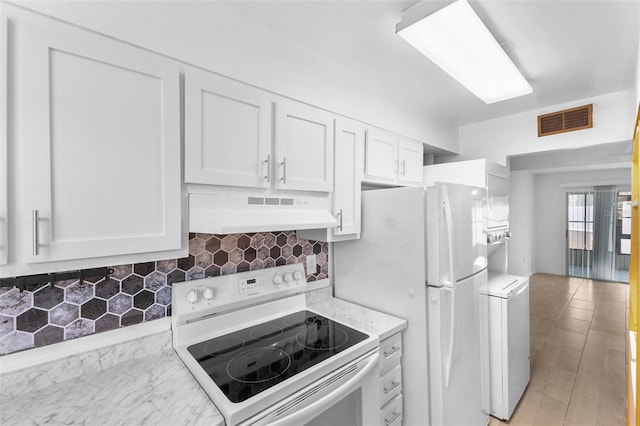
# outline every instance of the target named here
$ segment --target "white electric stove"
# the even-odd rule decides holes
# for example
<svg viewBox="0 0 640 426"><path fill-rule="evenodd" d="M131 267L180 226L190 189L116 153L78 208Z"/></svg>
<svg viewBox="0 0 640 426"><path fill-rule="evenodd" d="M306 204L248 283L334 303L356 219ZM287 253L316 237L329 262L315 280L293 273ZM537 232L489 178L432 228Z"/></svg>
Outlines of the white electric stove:
<svg viewBox="0 0 640 426"><path fill-rule="evenodd" d="M345 421L368 425L377 423L377 408L378 337L367 333L315 312L306 305L305 293L308 289L302 263L173 284L172 324L174 349L197 381L223 415L228 426L272 424L330 424Z"/></svg>

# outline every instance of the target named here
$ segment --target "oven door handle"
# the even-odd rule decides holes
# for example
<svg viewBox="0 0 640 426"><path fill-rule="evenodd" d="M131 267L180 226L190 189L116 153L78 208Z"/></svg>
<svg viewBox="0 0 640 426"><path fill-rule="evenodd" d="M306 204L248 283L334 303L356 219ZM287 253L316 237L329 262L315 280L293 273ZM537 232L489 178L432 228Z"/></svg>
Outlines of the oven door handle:
<svg viewBox="0 0 640 426"><path fill-rule="evenodd" d="M317 401L289 415L279 419L269 424L275 426L294 425L303 424L311 420L316 416L324 411L353 391L354 385L361 381L361 379L371 372L377 364L379 359L379 353L377 352L370 357L367 363L359 372L337 389L331 392Z"/></svg>

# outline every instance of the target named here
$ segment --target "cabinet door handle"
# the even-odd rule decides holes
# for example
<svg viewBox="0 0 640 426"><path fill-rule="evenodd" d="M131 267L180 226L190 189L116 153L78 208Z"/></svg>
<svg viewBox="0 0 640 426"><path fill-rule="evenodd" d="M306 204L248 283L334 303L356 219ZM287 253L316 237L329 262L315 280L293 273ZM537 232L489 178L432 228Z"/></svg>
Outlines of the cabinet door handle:
<svg viewBox="0 0 640 426"><path fill-rule="evenodd" d="M287 182L287 166L286 157L283 157L283 161L279 164L282 166L282 177L281 179L282 183L286 184Z"/></svg>
<svg viewBox="0 0 640 426"><path fill-rule="evenodd" d="M32 242L33 248L33 255L38 257L39 253L39 210L35 209L37 210L32 210L32 232L33 238Z"/></svg>
<svg viewBox="0 0 640 426"><path fill-rule="evenodd" d="M401 384L399 383L401 382L393 381L390 383L390 387L384 386L383 390L384 390L385 395L389 394L390 393Z"/></svg>
<svg viewBox="0 0 640 426"><path fill-rule="evenodd" d="M402 160L401 164L402 166L402 171L401 175L404 176L406 176L406 160Z"/></svg>
<svg viewBox="0 0 640 426"><path fill-rule="evenodd" d="M338 230L341 231L343 230L343 211L344 210L340 209L337 215L339 216L339 219Z"/></svg>
<svg viewBox="0 0 640 426"><path fill-rule="evenodd" d="M263 163L265 164L266 168L266 174L264 177L267 183L271 181L271 157L269 154L266 159Z"/></svg>
<svg viewBox="0 0 640 426"><path fill-rule="evenodd" d="M401 412L397 409L394 409L392 413L391 412L392 417L390 418L385 417L385 425L389 425L400 416Z"/></svg>
<svg viewBox="0 0 640 426"><path fill-rule="evenodd" d="M388 351L384 351L383 354L385 358L387 358L391 355L399 350L401 348L398 346L391 346L390 350Z"/></svg>

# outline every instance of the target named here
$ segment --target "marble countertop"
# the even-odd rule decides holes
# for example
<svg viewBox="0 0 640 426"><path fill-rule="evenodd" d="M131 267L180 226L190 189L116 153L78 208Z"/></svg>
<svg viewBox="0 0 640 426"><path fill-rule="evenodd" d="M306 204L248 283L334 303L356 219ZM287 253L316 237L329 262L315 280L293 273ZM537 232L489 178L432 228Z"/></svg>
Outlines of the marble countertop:
<svg viewBox="0 0 640 426"><path fill-rule="evenodd" d="M80 424L131 425L224 425L223 417L185 367L171 347L171 332L167 331L137 340L75 355L68 358L5 374L0 376L0 424ZM317 312L379 336L381 341L407 327L406 321L325 295L309 299L309 307Z"/></svg>
<svg viewBox="0 0 640 426"><path fill-rule="evenodd" d="M165 332L149 338L164 340L168 343L158 352L119 363L103 370L87 364L87 359L79 362L90 372L43 387L31 381L34 388L18 395L12 394L10 389L4 389L0 398L0 424L7 425L76 424L99 425L207 425L224 426L224 419L184 366L171 347L171 332ZM20 387L17 372L8 377L1 377L1 388L10 387L15 380ZM24 374L35 378L47 369L45 364L41 367L33 367L34 371ZM77 368L78 362L70 361Z"/></svg>
<svg viewBox="0 0 640 426"><path fill-rule="evenodd" d="M378 335L381 341L401 331L407 327L407 321L387 314L376 311L336 298L332 298L312 303L308 306L321 314L361 329L372 334Z"/></svg>

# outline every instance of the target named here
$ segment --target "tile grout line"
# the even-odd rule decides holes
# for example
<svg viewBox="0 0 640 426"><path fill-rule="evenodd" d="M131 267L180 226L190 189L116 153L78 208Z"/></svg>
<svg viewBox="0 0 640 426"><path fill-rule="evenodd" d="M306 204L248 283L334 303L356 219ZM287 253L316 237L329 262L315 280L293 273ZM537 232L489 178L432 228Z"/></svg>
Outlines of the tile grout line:
<svg viewBox="0 0 640 426"><path fill-rule="evenodd" d="M562 424L565 425L567 422L567 417L570 405L572 400L579 371L581 366L585 348L586 346L589 333L591 330L591 325L594 318L597 307L600 302L600 296L598 296L594 307L593 312L589 321L589 326L582 348L579 361L577 367L576 374L571 387L571 392L569 396L569 401L566 408ZM583 279L578 289L580 289L587 279L583 278ZM576 291L572 296L571 300L567 306L573 301L575 296Z"/></svg>

